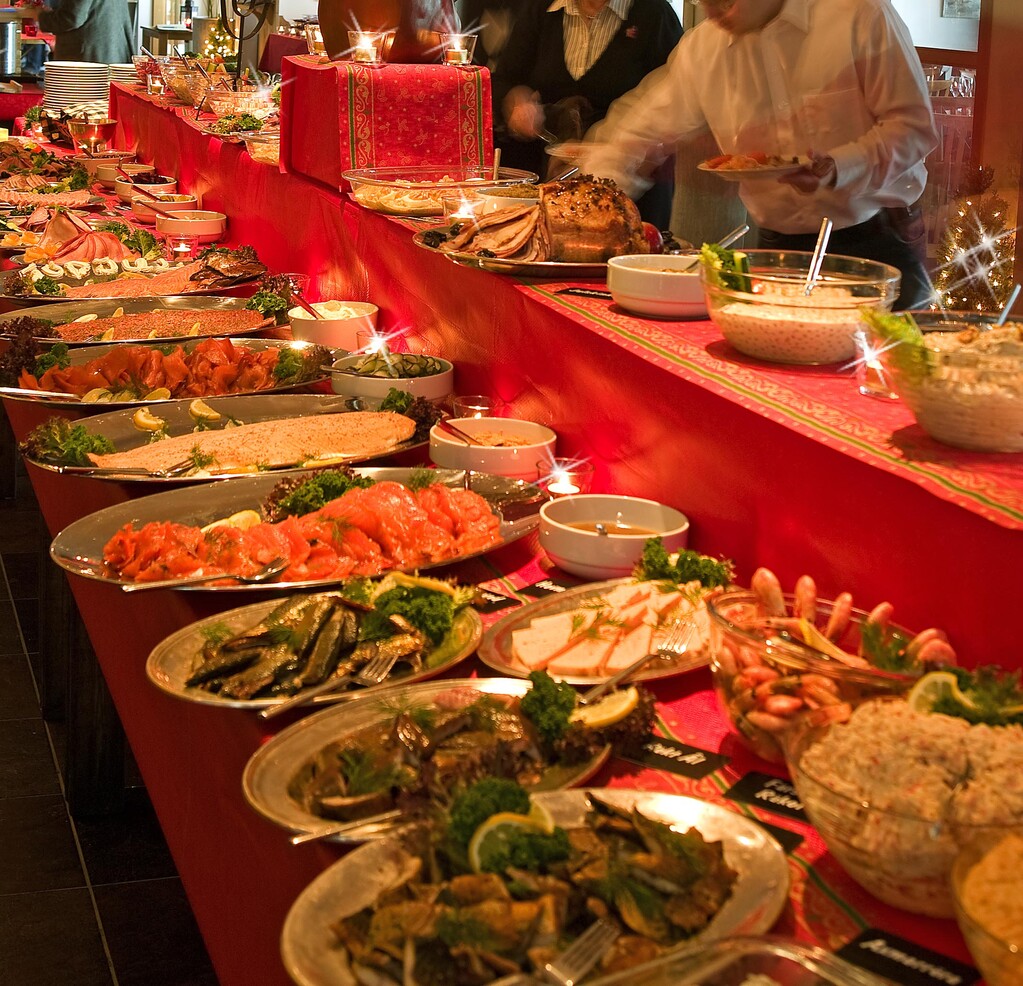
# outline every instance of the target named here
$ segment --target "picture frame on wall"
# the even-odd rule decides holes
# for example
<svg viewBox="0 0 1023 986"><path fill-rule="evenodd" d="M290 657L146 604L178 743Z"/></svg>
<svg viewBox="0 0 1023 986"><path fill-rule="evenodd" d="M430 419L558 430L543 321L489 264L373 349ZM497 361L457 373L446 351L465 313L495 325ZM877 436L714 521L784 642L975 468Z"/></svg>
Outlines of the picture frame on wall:
<svg viewBox="0 0 1023 986"><path fill-rule="evenodd" d="M942 18L958 18L979 20L981 0L942 0Z"/></svg>

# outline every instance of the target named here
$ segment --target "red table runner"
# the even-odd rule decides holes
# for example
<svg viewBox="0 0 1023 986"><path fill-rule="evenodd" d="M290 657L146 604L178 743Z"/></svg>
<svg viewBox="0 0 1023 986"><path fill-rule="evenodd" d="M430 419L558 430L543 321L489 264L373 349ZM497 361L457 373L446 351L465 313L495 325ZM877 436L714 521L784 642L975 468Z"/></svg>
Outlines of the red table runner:
<svg viewBox="0 0 1023 986"><path fill-rule="evenodd" d="M341 174L350 169L436 165L478 169L493 158L492 115L489 72L485 68L405 64L368 65L350 62L331 62L309 55L285 58L283 65L281 152L282 170L311 178L336 189L344 184Z"/></svg>

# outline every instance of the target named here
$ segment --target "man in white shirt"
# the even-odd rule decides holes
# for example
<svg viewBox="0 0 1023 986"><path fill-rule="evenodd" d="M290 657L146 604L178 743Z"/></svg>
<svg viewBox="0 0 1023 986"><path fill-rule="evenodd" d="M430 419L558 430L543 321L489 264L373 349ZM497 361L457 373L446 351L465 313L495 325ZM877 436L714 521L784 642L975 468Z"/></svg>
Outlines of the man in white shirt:
<svg viewBox="0 0 1023 986"><path fill-rule="evenodd" d="M887 0L701 0L708 19L686 34L665 65L612 105L608 115L589 135L597 142L582 162L584 171L613 178L632 195L645 188L637 172L652 145L668 145L709 128L724 153L812 154L811 166L783 178L742 181L739 194L760 229L760 247L812 250L823 216L835 223L829 250L892 264L903 272L899 309L925 305L933 294L925 266L924 229L918 203L926 182L925 158L937 143L926 81L907 29Z"/></svg>

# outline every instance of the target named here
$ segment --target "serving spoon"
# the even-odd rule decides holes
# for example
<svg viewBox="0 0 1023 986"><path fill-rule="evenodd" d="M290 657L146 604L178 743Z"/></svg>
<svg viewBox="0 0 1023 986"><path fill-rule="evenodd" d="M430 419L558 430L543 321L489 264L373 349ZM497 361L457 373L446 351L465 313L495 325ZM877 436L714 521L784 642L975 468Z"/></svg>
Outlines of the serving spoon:
<svg viewBox="0 0 1023 986"><path fill-rule="evenodd" d="M461 439L468 445L485 447L485 443L479 441L470 434L451 424L449 419L442 418L437 421L437 426L443 430Z"/></svg>
<svg viewBox="0 0 1023 986"><path fill-rule="evenodd" d="M814 251L810 263L803 292L804 296L809 296L814 289L819 278L827 247L833 226L832 221L826 216L822 221Z"/></svg>
<svg viewBox="0 0 1023 986"><path fill-rule="evenodd" d="M136 582L123 584L119 587L127 593L159 588L177 588L223 580L232 580L240 584L260 584L272 581L283 572L289 563L286 559L276 558L248 576L223 574L225 573L196 575L179 578L148 582Z"/></svg>
<svg viewBox="0 0 1023 986"><path fill-rule="evenodd" d="M750 228L748 224L744 223L736 227L722 238L717 245L722 248L726 248L741 238L748 232ZM679 272L687 272L693 269L700 263L701 258L699 255L688 265L679 269Z"/></svg>

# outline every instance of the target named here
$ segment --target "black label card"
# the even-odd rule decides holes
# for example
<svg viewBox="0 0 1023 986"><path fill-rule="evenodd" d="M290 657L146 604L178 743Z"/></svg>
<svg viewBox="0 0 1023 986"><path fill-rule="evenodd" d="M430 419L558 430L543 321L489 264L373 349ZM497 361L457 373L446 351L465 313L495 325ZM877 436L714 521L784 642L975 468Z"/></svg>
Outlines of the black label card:
<svg viewBox="0 0 1023 986"><path fill-rule="evenodd" d="M576 581L563 580L557 577L547 577L534 584L518 590L522 595L537 599L563 592L580 584Z"/></svg>
<svg viewBox="0 0 1023 986"><path fill-rule="evenodd" d="M977 970L968 965L890 933L876 929L868 929L836 952L840 957L866 970L906 986L971 986L981 978Z"/></svg>
<svg viewBox="0 0 1023 986"><path fill-rule="evenodd" d="M769 832L782 846L786 854L790 854L796 850L804 841L804 836L789 829L767 823L758 818L757 820L758 824Z"/></svg>
<svg viewBox="0 0 1023 986"><path fill-rule="evenodd" d="M612 294L608 291L596 289L572 288L558 289L555 293L561 295L572 295L584 297L607 299L612 298Z"/></svg>
<svg viewBox="0 0 1023 986"><path fill-rule="evenodd" d="M480 589L474 607L479 612L485 614L491 614L519 604L518 600L509 597L492 591Z"/></svg>
<svg viewBox="0 0 1023 986"><path fill-rule="evenodd" d="M749 772L724 793L730 799L765 809L789 817L805 821L804 809L791 782L759 772Z"/></svg>
<svg viewBox="0 0 1023 986"><path fill-rule="evenodd" d="M623 758L631 762L695 779L699 779L718 770L729 762L728 758L720 754L679 743L671 739L652 735L645 744L642 754L634 758L630 757Z"/></svg>

